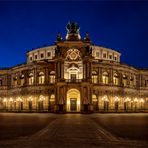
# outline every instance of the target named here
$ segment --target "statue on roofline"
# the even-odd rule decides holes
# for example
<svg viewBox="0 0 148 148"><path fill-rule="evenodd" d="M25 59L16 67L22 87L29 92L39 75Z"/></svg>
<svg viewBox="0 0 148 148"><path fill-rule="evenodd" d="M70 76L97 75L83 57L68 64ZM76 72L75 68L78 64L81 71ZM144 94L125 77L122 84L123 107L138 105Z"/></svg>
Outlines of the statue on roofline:
<svg viewBox="0 0 148 148"><path fill-rule="evenodd" d="M69 22L66 27L68 35L69 34L73 34L74 32L74 34L78 34L80 29L79 25L75 22Z"/></svg>

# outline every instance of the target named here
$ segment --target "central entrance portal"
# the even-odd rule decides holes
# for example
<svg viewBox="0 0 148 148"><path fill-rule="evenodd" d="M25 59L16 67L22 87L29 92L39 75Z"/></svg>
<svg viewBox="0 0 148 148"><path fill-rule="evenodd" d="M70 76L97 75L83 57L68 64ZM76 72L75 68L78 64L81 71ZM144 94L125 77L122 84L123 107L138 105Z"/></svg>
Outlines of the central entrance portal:
<svg viewBox="0 0 148 148"><path fill-rule="evenodd" d="M80 110L80 94L79 90L75 89L70 89L69 91L68 89L67 96L67 107L66 107L68 112L79 112Z"/></svg>
<svg viewBox="0 0 148 148"><path fill-rule="evenodd" d="M76 111L77 109L77 102L76 104L77 100L76 98L71 98L70 101L70 110L72 111Z"/></svg>

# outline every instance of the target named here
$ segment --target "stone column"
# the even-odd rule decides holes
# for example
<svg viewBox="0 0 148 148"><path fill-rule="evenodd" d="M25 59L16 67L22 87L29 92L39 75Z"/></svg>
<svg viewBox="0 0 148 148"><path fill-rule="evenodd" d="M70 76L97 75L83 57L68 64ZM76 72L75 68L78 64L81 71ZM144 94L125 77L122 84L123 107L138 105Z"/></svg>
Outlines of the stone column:
<svg viewBox="0 0 148 148"><path fill-rule="evenodd" d="M64 61L62 59L58 59L56 62L55 66L56 72L55 74L57 82L61 81L60 80L64 79Z"/></svg>
<svg viewBox="0 0 148 148"><path fill-rule="evenodd" d="M38 74L37 69L36 67L33 71L34 76L33 74L34 78L34 83L32 84L37 85L38 83Z"/></svg>
<svg viewBox="0 0 148 148"><path fill-rule="evenodd" d="M88 58L90 57L85 57L83 61L83 77L85 81L90 82L92 73L92 63L90 59Z"/></svg>

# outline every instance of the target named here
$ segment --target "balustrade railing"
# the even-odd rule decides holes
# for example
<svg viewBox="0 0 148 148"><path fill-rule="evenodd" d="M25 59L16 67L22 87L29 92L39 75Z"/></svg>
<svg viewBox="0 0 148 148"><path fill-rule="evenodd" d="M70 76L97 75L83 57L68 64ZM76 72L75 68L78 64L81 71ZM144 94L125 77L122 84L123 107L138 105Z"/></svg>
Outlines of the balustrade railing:
<svg viewBox="0 0 148 148"><path fill-rule="evenodd" d="M82 82L82 79L66 79L65 82L70 83L78 83Z"/></svg>

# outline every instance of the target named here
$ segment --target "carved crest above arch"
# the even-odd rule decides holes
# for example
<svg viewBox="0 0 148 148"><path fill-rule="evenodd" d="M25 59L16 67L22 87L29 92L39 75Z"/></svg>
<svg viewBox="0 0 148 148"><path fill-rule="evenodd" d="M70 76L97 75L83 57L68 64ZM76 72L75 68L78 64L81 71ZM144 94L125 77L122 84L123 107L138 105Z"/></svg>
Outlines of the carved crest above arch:
<svg viewBox="0 0 148 148"><path fill-rule="evenodd" d="M69 49L66 54L66 60L71 61L80 61L81 59L81 54L79 50L74 48L70 49Z"/></svg>

